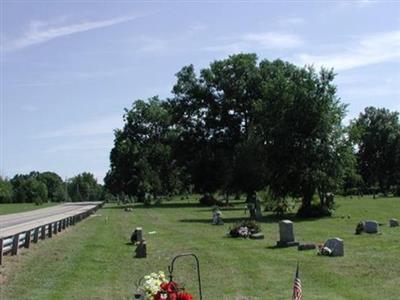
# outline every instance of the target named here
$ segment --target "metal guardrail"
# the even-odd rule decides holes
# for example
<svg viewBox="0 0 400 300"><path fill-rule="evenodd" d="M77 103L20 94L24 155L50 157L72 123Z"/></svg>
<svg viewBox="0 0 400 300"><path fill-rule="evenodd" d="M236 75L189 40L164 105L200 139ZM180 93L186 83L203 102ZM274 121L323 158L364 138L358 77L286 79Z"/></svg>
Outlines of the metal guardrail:
<svg viewBox="0 0 400 300"><path fill-rule="evenodd" d="M104 201L102 203L84 212L79 213L75 215L64 218L47 224L32 228L32 229L18 233L12 236L0 238L0 266L3 262L3 255L17 255L19 248L29 248L31 242L36 243L47 238L51 238L53 235L57 234L68 227L75 224L80 221L86 218L95 212L104 205Z"/></svg>

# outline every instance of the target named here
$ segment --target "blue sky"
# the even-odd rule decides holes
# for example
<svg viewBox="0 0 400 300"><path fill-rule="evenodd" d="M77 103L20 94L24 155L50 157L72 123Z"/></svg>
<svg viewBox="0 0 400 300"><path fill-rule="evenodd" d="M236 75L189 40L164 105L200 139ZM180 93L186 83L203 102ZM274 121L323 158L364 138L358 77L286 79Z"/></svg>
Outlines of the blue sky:
<svg viewBox="0 0 400 300"><path fill-rule="evenodd" d="M93 172L101 183L109 165L109 152L113 143L113 129L122 126L123 109L130 106L135 99L145 99L154 95L168 96L180 67L192 63L198 70L213 61L237 52L254 52L262 59L283 58L299 65L313 64L317 67L322 65L334 68L338 75L335 81L342 101L349 104L347 120L355 117L367 106L383 107L400 111L400 1L255 1L251 2L203 1L183 1L179 2L143 1L132 2L120 1L3 1L1 3L1 117L0 175L11 177L18 173L26 173L32 170L58 172L64 179L85 171Z"/></svg>

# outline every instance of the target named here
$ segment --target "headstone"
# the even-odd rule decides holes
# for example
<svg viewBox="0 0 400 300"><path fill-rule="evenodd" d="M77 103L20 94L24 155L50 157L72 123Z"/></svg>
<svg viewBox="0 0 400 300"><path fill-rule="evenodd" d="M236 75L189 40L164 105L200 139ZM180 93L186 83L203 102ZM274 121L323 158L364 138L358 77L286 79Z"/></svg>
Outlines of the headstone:
<svg viewBox="0 0 400 300"><path fill-rule="evenodd" d="M298 249L299 251L308 250L316 249L316 245L314 244L300 244L298 247Z"/></svg>
<svg viewBox="0 0 400 300"><path fill-rule="evenodd" d="M359 222L356 227L355 234L358 235L362 233L364 231L365 227L365 226L364 222Z"/></svg>
<svg viewBox="0 0 400 300"><path fill-rule="evenodd" d="M212 220L212 224L215 225L223 225L224 223L222 219L222 215L221 211L217 210L216 209L213 213Z"/></svg>
<svg viewBox="0 0 400 300"><path fill-rule="evenodd" d="M256 233L254 233L250 235L250 238L253 239L264 239L264 234L260 232Z"/></svg>
<svg viewBox="0 0 400 300"><path fill-rule="evenodd" d="M398 220L393 218L394 219L390 219L389 224L390 227L397 227L399 226L399 222Z"/></svg>
<svg viewBox="0 0 400 300"><path fill-rule="evenodd" d="M134 231L131 236L131 240L132 244L134 244L138 242L141 242L143 239L142 229L141 227L137 227Z"/></svg>
<svg viewBox="0 0 400 300"><path fill-rule="evenodd" d="M258 221L262 220L261 206L261 202L259 198L257 197L256 196L255 203L255 219Z"/></svg>
<svg viewBox="0 0 400 300"><path fill-rule="evenodd" d="M366 233L378 233L379 227L379 225L377 221L365 221L364 225L364 229Z"/></svg>
<svg viewBox="0 0 400 300"><path fill-rule="evenodd" d="M138 258L146 258L147 254L146 241L142 240L136 244L137 246L135 251L136 253L135 257Z"/></svg>
<svg viewBox="0 0 400 300"><path fill-rule="evenodd" d="M299 246L299 243L295 241L293 229L293 222L289 220L283 220L279 222L279 229L280 239L277 243L277 246L280 247Z"/></svg>
<svg viewBox="0 0 400 300"><path fill-rule="evenodd" d="M333 257L340 256L344 256L344 244L342 239L336 237L328 240L325 242L324 247L325 247L331 250L330 256L335 256Z"/></svg>

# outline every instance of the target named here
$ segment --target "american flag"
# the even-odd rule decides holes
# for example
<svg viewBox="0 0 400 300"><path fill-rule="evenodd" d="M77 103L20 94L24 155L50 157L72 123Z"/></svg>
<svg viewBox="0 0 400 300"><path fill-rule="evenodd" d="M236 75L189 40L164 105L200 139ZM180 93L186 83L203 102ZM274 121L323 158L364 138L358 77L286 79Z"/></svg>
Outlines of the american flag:
<svg viewBox="0 0 400 300"><path fill-rule="evenodd" d="M293 295L292 299L295 300L301 300L302 298L302 290L301 281L299 277L299 265L297 264L296 274L295 276L293 288Z"/></svg>

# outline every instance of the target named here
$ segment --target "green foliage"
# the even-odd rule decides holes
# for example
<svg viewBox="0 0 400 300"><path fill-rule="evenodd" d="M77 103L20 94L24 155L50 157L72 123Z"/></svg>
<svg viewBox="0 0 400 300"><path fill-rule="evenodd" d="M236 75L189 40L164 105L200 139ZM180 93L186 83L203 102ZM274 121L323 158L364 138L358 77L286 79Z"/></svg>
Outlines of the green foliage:
<svg viewBox="0 0 400 300"><path fill-rule="evenodd" d="M126 110L124 117L125 124L123 129L115 132L114 148L112 149L110 157L111 164L111 168L105 179L105 183L108 190L114 194L124 193L136 197L142 202L146 200L146 194L151 194L154 199L160 196L175 194L182 191L182 170L175 166L175 162L172 157L172 145L176 137L176 131L171 124L171 118L165 103L162 103L156 96L147 101L137 100L133 105L131 110Z"/></svg>
<svg viewBox="0 0 400 300"><path fill-rule="evenodd" d="M12 201L12 195L13 191L12 190L12 185L9 180L5 179L0 176L0 203L11 203Z"/></svg>
<svg viewBox="0 0 400 300"><path fill-rule="evenodd" d="M84 173L78 175L69 179L67 183L68 192L70 196L72 201L76 202L85 201L100 201L103 197L103 191L101 185L99 185L94 177L91 173L84 172Z"/></svg>
<svg viewBox="0 0 400 300"><path fill-rule="evenodd" d="M19 203L30 202L38 204L42 204L43 202L47 202L48 192L46 185L42 182L38 180L34 174L28 175L17 175L13 177L10 181L13 187L13 194L14 202Z"/></svg>
<svg viewBox="0 0 400 300"><path fill-rule="evenodd" d="M364 182L370 187L378 185L381 192L387 195L391 186L400 185L400 128L399 113L390 111L382 108L367 107L358 117L351 122L350 129L350 136L357 150L358 168Z"/></svg>

